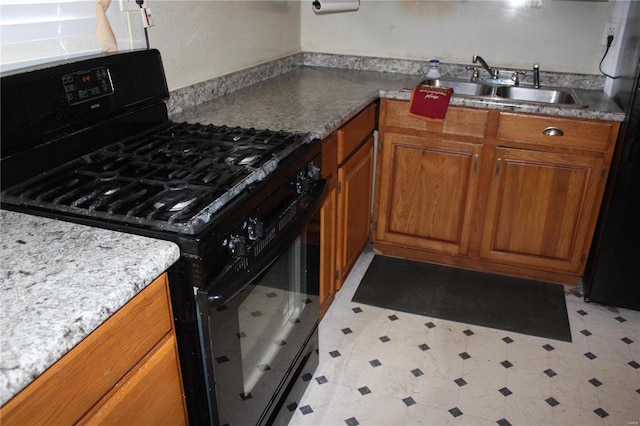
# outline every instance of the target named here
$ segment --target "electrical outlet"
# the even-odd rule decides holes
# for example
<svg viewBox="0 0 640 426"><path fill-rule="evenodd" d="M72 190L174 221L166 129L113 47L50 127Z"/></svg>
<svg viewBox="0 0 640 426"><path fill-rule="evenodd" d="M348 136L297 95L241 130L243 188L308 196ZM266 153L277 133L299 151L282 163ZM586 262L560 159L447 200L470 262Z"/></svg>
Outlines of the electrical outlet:
<svg viewBox="0 0 640 426"><path fill-rule="evenodd" d="M608 36L613 36L613 40L611 46L612 47L616 45L618 36L618 31L619 25L616 23L607 23L603 34L602 45L605 46L607 45L607 40Z"/></svg>

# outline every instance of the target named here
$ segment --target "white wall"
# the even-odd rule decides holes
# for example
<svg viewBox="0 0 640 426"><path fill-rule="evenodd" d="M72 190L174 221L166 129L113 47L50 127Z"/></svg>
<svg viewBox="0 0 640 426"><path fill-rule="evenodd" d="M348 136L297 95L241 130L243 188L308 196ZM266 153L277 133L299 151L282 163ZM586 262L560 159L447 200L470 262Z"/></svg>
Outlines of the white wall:
<svg viewBox="0 0 640 426"><path fill-rule="evenodd" d="M361 0L360 11L327 15L314 15L309 1L301 9L301 51L425 60L437 58L444 62L470 64L474 53L483 56L490 65L529 70L534 62L539 62L542 70L550 71L598 74L598 64L604 50L600 44L606 23L611 19L612 2L540 0L493 0L487 1L471 0L425 1ZM516 2L523 6L515 7Z"/></svg>
<svg viewBox="0 0 640 426"><path fill-rule="evenodd" d="M153 0L146 2L151 10L155 25L148 30L151 47L160 50L170 91L295 53L300 52L300 2L279 0L275 1L230 1Z"/></svg>

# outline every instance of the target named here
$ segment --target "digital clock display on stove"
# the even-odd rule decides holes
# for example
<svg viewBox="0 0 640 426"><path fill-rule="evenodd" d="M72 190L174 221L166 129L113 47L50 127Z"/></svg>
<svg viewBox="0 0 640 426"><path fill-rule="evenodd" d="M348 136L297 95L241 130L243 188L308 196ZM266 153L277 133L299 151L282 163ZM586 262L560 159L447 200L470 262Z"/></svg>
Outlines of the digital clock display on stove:
<svg viewBox="0 0 640 426"><path fill-rule="evenodd" d="M108 67L101 67L93 69L71 73L62 76L62 82L65 92L68 103L74 105L89 101L112 94L114 91L110 73Z"/></svg>

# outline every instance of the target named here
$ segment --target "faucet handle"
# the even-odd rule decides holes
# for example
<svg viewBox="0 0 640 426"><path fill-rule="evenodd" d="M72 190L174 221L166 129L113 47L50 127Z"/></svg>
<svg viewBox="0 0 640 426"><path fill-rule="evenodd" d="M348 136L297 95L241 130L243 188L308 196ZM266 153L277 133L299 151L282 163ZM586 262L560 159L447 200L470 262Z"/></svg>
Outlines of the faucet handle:
<svg viewBox="0 0 640 426"><path fill-rule="evenodd" d="M519 86L520 82L520 76L523 76L527 73L524 71L515 71L512 73L511 80L514 82L512 83L516 86Z"/></svg>
<svg viewBox="0 0 640 426"><path fill-rule="evenodd" d="M477 67L469 66L464 67L468 70L473 70L472 75L470 79L470 81L474 82L475 81L479 78L479 71Z"/></svg>

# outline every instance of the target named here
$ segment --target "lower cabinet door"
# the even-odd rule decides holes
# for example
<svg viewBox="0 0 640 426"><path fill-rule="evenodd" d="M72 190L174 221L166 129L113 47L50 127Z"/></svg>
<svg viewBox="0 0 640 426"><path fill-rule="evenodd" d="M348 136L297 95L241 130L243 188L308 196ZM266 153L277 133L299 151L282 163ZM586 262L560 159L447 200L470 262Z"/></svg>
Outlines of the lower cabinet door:
<svg viewBox="0 0 640 426"><path fill-rule="evenodd" d="M79 424L99 425L125 424L136 425L151 424L180 425L188 424L183 399L180 374L178 363L175 335L171 333L157 345L155 349L139 364L108 394L82 420Z"/></svg>
<svg viewBox="0 0 640 426"><path fill-rule="evenodd" d="M337 199L336 176L332 175L328 180L326 197L320 209L320 263L321 267L320 272L320 315L322 317L332 302L335 294L337 277L336 264L336 249Z"/></svg>
<svg viewBox="0 0 640 426"><path fill-rule="evenodd" d="M480 257L502 263L527 266L553 271L582 273L584 266L593 231L596 208L601 199L604 182L601 158L504 148L497 148L493 162L493 179L490 185L480 253Z"/></svg>
<svg viewBox="0 0 640 426"><path fill-rule="evenodd" d="M482 145L441 139L434 137L415 136L389 132L383 134L382 167L383 173L378 177L379 195L375 241L403 247L416 248L438 253L465 255L468 253L474 206L478 190L478 165Z"/></svg>
<svg viewBox="0 0 640 426"><path fill-rule="evenodd" d="M338 288L342 285L348 273L369 240L370 234L370 227L373 163L373 151L374 139L371 135L366 141L338 170L338 262L339 275Z"/></svg>

